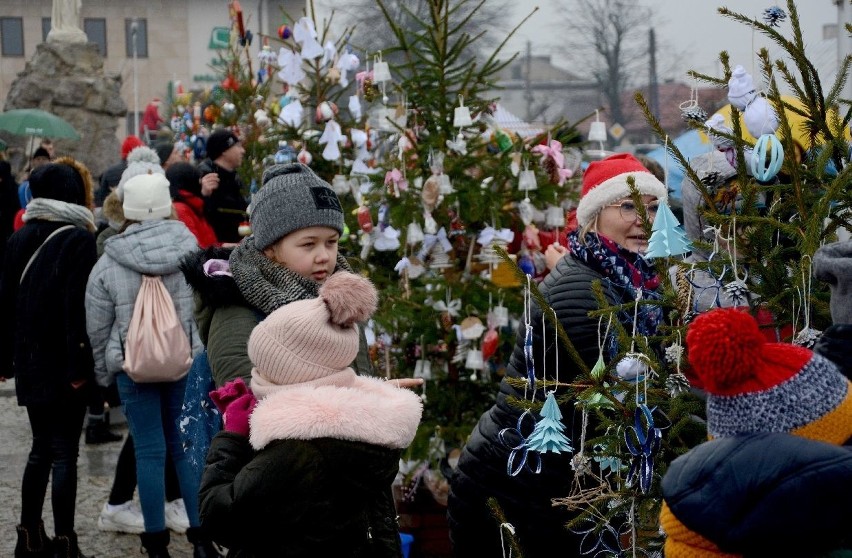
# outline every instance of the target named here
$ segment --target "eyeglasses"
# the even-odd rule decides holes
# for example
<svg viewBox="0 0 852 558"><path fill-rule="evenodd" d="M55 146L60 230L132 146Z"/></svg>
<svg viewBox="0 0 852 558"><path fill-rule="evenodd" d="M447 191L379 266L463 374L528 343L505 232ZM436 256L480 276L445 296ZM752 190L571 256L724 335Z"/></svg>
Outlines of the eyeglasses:
<svg viewBox="0 0 852 558"><path fill-rule="evenodd" d="M626 222L634 221L640 216L636 204L631 201L624 201L618 204L612 204L605 206L619 208L620 215ZM659 208L659 202L652 202L645 206L645 210L647 217L651 219L655 218Z"/></svg>

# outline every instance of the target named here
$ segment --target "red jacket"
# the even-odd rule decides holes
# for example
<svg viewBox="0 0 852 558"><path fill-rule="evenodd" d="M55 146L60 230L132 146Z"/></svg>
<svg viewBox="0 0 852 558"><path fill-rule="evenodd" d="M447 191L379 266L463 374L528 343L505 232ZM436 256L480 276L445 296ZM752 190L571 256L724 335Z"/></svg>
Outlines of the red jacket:
<svg viewBox="0 0 852 558"><path fill-rule="evenodd" d="M204 202L202 198L186 190L180 190L180 194L183 199L174 201L173 205L178 219L183 222L196 238L200 248L206 248L213 246L220 246L213 229L204 216Z"/></svg>

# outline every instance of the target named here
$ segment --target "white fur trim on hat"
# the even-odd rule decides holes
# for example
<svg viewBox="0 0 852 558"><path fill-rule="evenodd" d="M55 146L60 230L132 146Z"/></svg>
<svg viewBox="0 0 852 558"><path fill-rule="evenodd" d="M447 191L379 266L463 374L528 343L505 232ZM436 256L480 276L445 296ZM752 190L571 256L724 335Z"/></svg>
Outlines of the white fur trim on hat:
<svg viewBox="0 0 852 558"><path fill-rule="evenodd" d="M633 176L637 188L640 194L654 196L661 201L667 200L668 192L665 185L649 172L626 172L612 177L602 182L587 192L581 199L577 207L576 216L579 227L584 227L593 220L596 214L606 206L611 204L620 199L631 196L631 192L627 180L628 176Z"/></svg>

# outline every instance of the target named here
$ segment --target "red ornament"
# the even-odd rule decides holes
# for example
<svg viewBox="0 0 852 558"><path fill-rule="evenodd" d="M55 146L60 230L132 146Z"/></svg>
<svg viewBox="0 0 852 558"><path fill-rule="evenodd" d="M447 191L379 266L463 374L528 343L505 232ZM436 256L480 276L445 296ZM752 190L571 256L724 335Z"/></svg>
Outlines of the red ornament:
<svg viewBox="0 0 852 558"><path fill-rule="evenodd" d="M483 360L487 360L494 355L498 347L499 341L499 335L495 329L489 329L486 333L483 338L481 347Z"/></svg>
<svg viewBox="0 0 852 558"><path fill-rule="evenodd" d="M357 213L357 218L359 225L364 232L369 233L373 230L372 216L369 210L366 206L359 206Z"/></svg>
<svg viewBox="0 0 852 558"><path fill-rule="evenodd" d="M232 76L228 75L222 82L221 85L223 89L237 91L239 87L238 83Z"/></svg>
<svg viewBox="0 0 852 558"><path fill-rule="evenodd" d="M283 40L287 40L291 35L292 34L290 29L285 23L278 28L278 36Z"/></svg>

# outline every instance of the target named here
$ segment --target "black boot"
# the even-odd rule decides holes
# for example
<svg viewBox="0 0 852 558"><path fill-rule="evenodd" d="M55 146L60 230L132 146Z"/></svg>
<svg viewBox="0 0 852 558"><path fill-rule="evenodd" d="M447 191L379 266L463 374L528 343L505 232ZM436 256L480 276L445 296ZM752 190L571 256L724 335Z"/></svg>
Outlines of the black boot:
<svg viewBox="0 0 852 558"><path fill-rule="evenodd" d="M104 415L94 416L96 415L89 415L85 433L85 444L100 444L119 441L123 439L122 435L114 433L110 431L108 422L105 420Z"/></svg>
<svg viewBox="0 0 852 558"><path fill-rule="evenodd" d="M157 532L145 532L140 534L142 545L149 558L171 558L168 551L168 547L170 540L170 533L168 529Z"/></svg>
<svg viewBox="0 0 852 558"><path fill-rule="evenodd" d="M21 525L16 526L17 534L17 542L14 553L14 558L53 558L53 544L51 540L47 535L45 531L43 522L41 520L36 528L28 528Z"/></svg>
<svg viewBox="0 0 852 558"><path fill-rule="evenodd" d="M210 538L205 535L200 527L190 527L186 532L187 539L193 546L193 558L222 558L222 556L215 548Z"/></svg>
<svg viewBox="0 0 852 558"><path fill-rule="evenodd" d="M88 557L81 552L78 546L78 542L76 533L72 533L68 535L57 535L54 540L54 558L91 558L93 557Z"/></svg>

